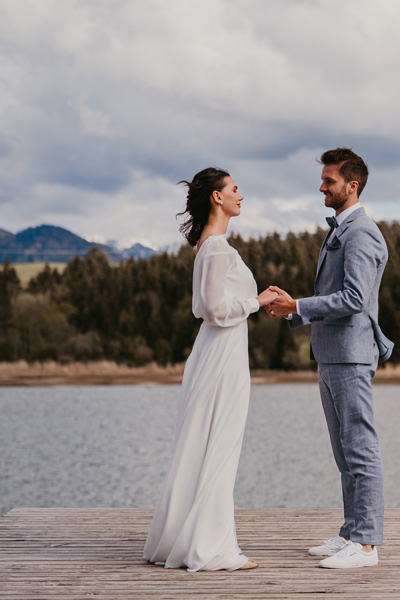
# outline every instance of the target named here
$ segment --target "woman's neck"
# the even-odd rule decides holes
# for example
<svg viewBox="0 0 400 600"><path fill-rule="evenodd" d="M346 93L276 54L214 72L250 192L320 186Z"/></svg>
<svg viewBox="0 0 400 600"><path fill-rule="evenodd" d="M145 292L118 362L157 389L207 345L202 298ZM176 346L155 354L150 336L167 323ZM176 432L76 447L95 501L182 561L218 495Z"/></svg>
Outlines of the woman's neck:
<svg viewBox="0 0 400 600"><path fill-rule="evenodd" d="M220 216L219 218L213 215L210 215L209 219L202 232L199 242L198 246L199 248L207 238L211 236L222 235L226 235L227 227L229 222L229 218L223 219Z"/></svg>
<svg viewBox="0 0 400 600"><path fill-rule="evenodd" d="M221 212L220 214L211 213L203 231L207 234L207 238L210 235L222 235L226 234L226 233L230 218Z"/></svg>

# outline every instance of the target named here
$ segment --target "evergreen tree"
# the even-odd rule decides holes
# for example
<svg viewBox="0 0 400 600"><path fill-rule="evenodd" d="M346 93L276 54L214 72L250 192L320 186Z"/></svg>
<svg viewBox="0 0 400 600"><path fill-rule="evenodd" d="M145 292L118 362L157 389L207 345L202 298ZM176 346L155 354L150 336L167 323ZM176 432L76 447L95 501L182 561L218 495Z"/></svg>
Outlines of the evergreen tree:
<svg viewBox="0 0 400 600"><path fill-rule="evenodd" d="M11 266L10 261L6 259L0 272L0 360L4 360L8 361L17 359L15 343L15 336L13 330L13 314L12 299L20 290L20 282L15 269Z"/></svg>
<svg viewBox="0 0 400 600"><path fill-rule="evenodd" d="M153 256L150 260L131 258L113 266L99 248L92 248L85 258L74 257L61 274L47 266L31 281L23 294L15 271L7 261L0 272L0 360L56 358L61 361L108 359L139 366L155 359L159 364L185 361L191 349L201 321L192 315L192 278L195 252L189 245L183 245L176 255L165 253ZM312 295L319 250L326 231L319 228L315 233L290 233L284 238L277 233L246 241L239 235L232 235L229 239L253 273L260 291L269 285L278 285L297 298ZM249 317L249 355L252 368L294 369L315 366L308 359L310 326L291 331L286 322L269 319L261 309ZM389 259L382 281L380 293L380 323L383 330L396 344L391 363L400 363L400 224L379 223L389 249Z"/></svg>

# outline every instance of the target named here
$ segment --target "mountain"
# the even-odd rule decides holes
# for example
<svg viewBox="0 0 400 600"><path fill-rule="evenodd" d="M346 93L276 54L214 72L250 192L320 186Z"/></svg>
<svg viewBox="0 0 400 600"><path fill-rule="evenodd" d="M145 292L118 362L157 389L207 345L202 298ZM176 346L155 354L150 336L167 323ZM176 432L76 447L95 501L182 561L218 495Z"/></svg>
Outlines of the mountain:
<svg viewBox="0 0 400 600"><path fill-rule="evenodd" d="M30 262L67 262L76 255L84 257L90 248L95 246L101 249L108 257L111 262L118 262L122 256L117 250L106 245L89 242L82 238L63 228L50 225L43 225L35 227L31 227L20 232L15 235L0 228L0 264L7 258L13 263Z"/></svg>
<svg viewBox="0 0 400 600"><path fill-rule="evenodd" d="M132 256L137 260L143 258L148 259L160 252L150 248L146 247L139 243L135 243L134 245L129 248L125 249L121 251L122 257L126 259Z"/></svg>
<svg viewBox="0 0 400 600"><path fill-rule="evenodd" d="M6 244L12 241L12 240L15 236L11 233L5 230L1 229L0 230L0 247L4 244Z"/></svg>
<svg viewBox="0 0 400 600"><path fill-rule="evenodd" d="M177 254L184 243L183 241L181 242L174 242L164 246L160 248L159 253L166 252L169 254Z"/></svg>

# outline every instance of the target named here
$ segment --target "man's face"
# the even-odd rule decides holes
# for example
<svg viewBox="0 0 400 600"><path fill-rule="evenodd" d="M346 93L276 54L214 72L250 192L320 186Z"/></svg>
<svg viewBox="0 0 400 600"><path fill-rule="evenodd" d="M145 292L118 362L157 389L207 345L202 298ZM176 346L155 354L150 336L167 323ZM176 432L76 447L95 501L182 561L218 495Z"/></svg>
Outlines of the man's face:
<svg viewBox="0 0 400 600"><path fill-rule="evenodd" d="M349 198L349 184L345 182L344 178L340 175L339 170L340 165L325 165L323 168L321 177L322 181L320 188L320 192L324 193L325 197L325 205L334 209L340 212L345 206Z"/></svg>

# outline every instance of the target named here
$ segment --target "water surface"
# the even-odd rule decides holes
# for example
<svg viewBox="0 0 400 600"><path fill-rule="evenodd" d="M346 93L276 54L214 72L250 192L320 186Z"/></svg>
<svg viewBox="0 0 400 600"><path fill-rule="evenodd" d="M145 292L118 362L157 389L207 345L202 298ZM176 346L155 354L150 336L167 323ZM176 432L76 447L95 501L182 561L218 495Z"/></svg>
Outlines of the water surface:
<svg viewBox="0 0 400 600"><path fill-rule="evenodd" d="M0 388L0 509L1 515L14 507L141 507L155 505L173 447L175 420L180 386L127 386L99 387ZM340 479L332 457L317 384L252 386L249 413L235 491L236 506L324 507L341 505ZM375 413L384 464L386 506L400 507L400 489L399 386L375 386Z"/></svg>

